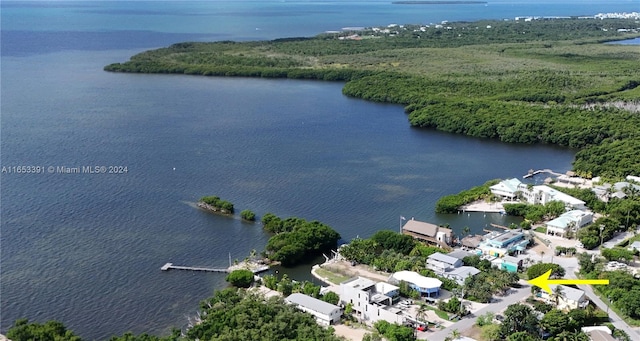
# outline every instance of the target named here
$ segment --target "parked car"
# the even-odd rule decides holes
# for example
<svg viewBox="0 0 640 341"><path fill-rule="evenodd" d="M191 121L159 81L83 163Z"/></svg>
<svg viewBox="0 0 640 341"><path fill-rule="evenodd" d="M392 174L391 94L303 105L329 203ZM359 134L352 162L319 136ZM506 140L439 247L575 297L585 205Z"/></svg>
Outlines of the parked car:
<svg viewBox="0 0 640 341"><path fill-rule="evenodd" d="M422 325L418 325L420 326L416 327L416 330L421 331L425 331L427 329L426 326Z"/></svg>

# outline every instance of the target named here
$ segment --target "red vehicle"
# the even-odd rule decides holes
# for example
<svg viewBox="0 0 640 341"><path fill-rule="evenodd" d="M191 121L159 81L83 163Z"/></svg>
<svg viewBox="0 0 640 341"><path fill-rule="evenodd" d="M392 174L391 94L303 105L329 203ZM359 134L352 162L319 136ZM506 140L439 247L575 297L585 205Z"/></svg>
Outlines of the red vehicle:
<svg viewBox="0 0 640 341"><path fill-rule="evenodd" d="M416 327L416 330L421 331L425 331L427 329L426 326L422 325L420 325Z"/></svg>

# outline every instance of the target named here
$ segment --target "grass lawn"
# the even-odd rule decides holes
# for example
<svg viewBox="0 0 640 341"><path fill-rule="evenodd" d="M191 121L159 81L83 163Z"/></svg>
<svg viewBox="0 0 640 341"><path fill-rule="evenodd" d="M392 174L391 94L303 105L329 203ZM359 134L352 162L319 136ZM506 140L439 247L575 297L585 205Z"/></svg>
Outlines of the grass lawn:
<svg viewBox="0 0 640 341"><path fill-rule="evenodd" d="M546 235L547 228L543 226L538 226L540 227L535 228L535 231L541 233L545 233Z"/></svg>
<svg viewBox="0 0 640 341"><path fill-rule="evenodd" d="M346 276L336 273L330 271L322 268L319 268L315 270L317 274L326 279L330 282L334 284L338 285L342 282L347 280L351 278L348 276Z"/></svg>

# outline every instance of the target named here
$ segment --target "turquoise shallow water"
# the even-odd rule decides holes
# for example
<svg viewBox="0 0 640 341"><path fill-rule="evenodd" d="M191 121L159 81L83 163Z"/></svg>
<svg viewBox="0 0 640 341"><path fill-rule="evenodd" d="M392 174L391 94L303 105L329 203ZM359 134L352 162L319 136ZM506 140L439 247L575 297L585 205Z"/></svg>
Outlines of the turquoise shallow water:
<svg viewBox="0 0 640 341"><path fill-rule="evenodd" d="M204 195L218 195L235 203L238 210L250 208L260 215L269 212L320 220L333 226L346 239L370 235L380 229L397 229L400 215L450 225L457 230L468 224L477 233L489 222L509 222L493 215L434 215L433 209L436 198L500 177L520 176L531 168L570 169L574 151L546 146L518 146L410 128L401 106L376 104L341 96L341 83L281 80L206 78L184 76L112 74L101 71L103 66L143 50L185 40L270 38L295 35L312 35L322 30L396 22L433 21L489 15L477 7L428 8L428 15L384 3L342 2L95 2L19 3L2 1L1 166L127 166L127 174L1 174L1 332L20 316L40 321L57 318L87 339L103 339L126 331L164 333L172 326L182 327L197 308L197 303L225 284L222 275L158 270L165 262L188 265L226 266L230 252L233 258L243 258L253 249L261 250L269 237L257 226L202 212L188 205ZM554 15L579 13L549 3L539 6L522 2L490 2L508 17L534 10ZM307 276L308 266L290 270L298 279ZM600 3L586 12L605 6Z"/></svg>

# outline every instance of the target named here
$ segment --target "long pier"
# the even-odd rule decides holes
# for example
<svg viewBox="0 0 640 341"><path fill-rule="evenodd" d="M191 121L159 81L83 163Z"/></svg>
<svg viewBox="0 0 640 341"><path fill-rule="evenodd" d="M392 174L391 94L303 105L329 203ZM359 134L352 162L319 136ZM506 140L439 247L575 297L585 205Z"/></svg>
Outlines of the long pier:
<svg viewBox="0 0 640 341"><path fill-rule="evenodd" d="M163 271L167 271L172 269L181 270L197 271L214 272L225 273L229 272L227 268L219 268L199 267L181 266L173 265L173 263L166 263L165 265L161 267L162 272Z"/></svg>
<svg viewBox="0 0 640 341"><path fill-rule="evenodd" d="M228 273L232 271L232 268L221 268L199 267L181 266L173 265L173 263L167 263L161 267L161 271L167 271L172 269L179 270L199 271L208 272ZM255 274L269 270L269 266L264 266L253 269L249 269Z"/></svg>
<svg viewBox="0 0 640 341"><path fill-rule="evenodd" d="M541 173L548 173L557 176L563 175L555 172L550 169L542 169L540 170L534 170L536 171L530 170L527 174L522 177L525 178L525 179Z"/></svg>

